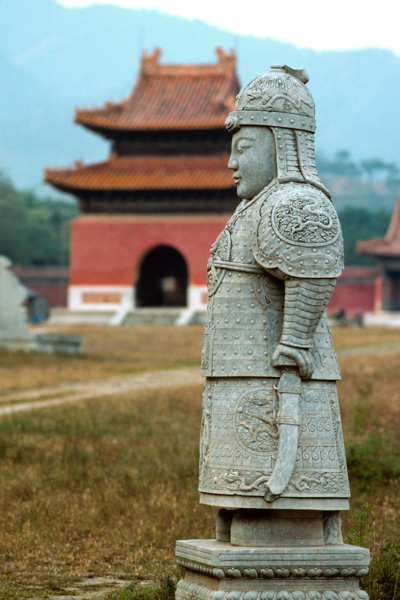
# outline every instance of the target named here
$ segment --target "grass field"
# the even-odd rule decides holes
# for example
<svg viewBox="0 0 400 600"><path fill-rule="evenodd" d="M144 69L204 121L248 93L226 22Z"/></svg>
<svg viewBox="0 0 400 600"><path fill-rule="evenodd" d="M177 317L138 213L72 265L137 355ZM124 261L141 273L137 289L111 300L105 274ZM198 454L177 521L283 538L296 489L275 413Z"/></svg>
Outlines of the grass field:
<svg viewBox="0 0 400 600"><path fill-rule="evenodd" d="M65 327L63 331L84 334L84 355L80 357L45 356L37 354L11 353L0 349L0 394L14 390L22 390L50 386L65 382L77 382L126 375L144 371L197 365L199 361L203 331L202 326L193 326L185 328L166 327L162 328L113 328L96 326ZM334 328L333 333L335 347L339 352L367 346L385 346L400 343L399 330L387 328L354 329L350 328Z"/></svg>
<svg viewBox="0 0 400 600"><path fill-rule="evenodd" d="M2 393L11 391L45 387L67 382L78 382L132 374L144 371L198 365L201 351L202 327L196 326L184 328L167 327L161 328L119 328L82 326L63 328L64 332L84 334L84 356L66 356L30 354L0 350L0 398Z"/></svg>
<svg viewBox="0 0 400 600"><path fill-rule="evenodd" d="M111 574L124 578L154 578L166 574L177 574L174 553L175 539L212 537L216 510L198 505L197 482L198 436L201 414L201 386L195 386L90 400L76 404L38 410L0 419L0 600L57 594L65 583L86 577ZM344 519L345 534L351 541L371 546L374 553L373 581L364 581L372 600L399 600L400 582L395 579L400 570L400 370L399 351L387 352L387 346L400 341L397 330L334 329L335 346L341 351L376 346L376 352L345 354L340 361L343 378L339 388L352 489L352 514ZM89 327L85 329L85 356L72 358L1 352L1 388L3 392L53 385L59 382L98 379L148 370L198 364L202 333L202 328L120 329ZM393 582L386 595L382 584L375 589L375 581Z"/></svg>

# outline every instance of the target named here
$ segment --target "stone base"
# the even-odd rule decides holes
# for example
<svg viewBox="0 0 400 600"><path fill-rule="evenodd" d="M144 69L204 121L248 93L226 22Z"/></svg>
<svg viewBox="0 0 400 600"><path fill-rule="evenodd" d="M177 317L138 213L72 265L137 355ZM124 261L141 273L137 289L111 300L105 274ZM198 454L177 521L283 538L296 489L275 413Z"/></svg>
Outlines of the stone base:
<svg viewBox="0 0 400 600"><path fill-rule="evenodd" d="M369 550L360 547L342 544L300 547L249 547L233 546L229 543L212 540L189 540L176 542L176 554L179 564L185 568L185 578L178 583L176 600L368 600L368 594L359 588L359 578L368 573L369 561Z"/></svg>
<svg viewBox="0 0 400 600"><path fill-rule="evenodd" d="M84 339L82 335L67 334L37 333L23 337L17 337L13 338L0 335L0 348L5 348L12 351L29 352L37 352L49 354L56 354L71 355L82 354L83 342Z"/></svg>
<svg viewBox="0 0 400 600"><path fill-rule="evenodd" d="M233 514L231 524L230 539L219 538L216 534L217 541L229 541L233 546L260 547L283 546L309 546L324 545L323 520L322 511L317 511L251 510L240 510Z"/></svg>
<svg viewBox="0 0 400 600"><path fill-rule="evenodd" d="M35 349L40 352L51 354L76 355L82 354L83 344L84 339L82 335L70 334L58 334L47 333L43 334L36 334L35 339L36 344Z"/></svg>
<svg viewBox="0 0 400 600"><path fill-rule="evenodd" d="M36 349L36 345L35 340L33 336L28 335L24 337L15 337L7 336L0 334L0 348L2 348L13 351L24 352L34 351Z"/></svg>
<svg viewBox="0 0 400 600"><path fill-rule="evenodd" d="M233 510L242 509L257 509L264 510L268 509L275 510L313 510L336 511L349 510L349 502L347 498L338 498L324 497L314 498L278 497L274 502L267 506L266 502L262 496L254 496L248 497L244 496L232 495L233 496L214 494L200 493L200 504Z"/></svg>

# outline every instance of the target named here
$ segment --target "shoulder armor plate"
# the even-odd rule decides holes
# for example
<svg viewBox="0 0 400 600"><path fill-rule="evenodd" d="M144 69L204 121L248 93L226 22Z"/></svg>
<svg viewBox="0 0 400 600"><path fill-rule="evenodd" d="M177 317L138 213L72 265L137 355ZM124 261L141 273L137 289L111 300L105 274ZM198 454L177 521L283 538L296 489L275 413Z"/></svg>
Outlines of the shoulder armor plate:
<svg viewBox="0 0 400 600"><path fill-rule="evenodd" d="M267 196L260 206L257 234L253 247L254 256L257 262L266 269L278 269L288 276L319 278L334 278L339 276L343 268L343 240L339 221L335 210L331 202L324 193L308 184L288 183L280 185L278 189Z"/></svg>

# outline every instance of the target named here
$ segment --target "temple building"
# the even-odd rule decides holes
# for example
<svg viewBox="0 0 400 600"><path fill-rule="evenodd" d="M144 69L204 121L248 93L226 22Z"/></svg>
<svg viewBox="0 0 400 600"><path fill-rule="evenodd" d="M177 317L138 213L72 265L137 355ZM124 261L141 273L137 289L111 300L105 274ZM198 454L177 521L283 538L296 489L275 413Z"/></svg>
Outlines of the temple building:
<svg viewBox="0 0 400 600"><path fill-rule="evenodd" d="M70 310L121 314L147 307L176 307L203 311L206 306L206 267L211 246L238 204L236 189L228 164L231 138L224 125L227 114L234 109L234 100L239 88L235 67L235 54L216 48L217 60L213 65L160 64L160 50L155 49L152 54L143 53L138 77L129 96L119 103L108 102L103 108L75 110L75 122L111 141L111 153L103 163L84 165L77 161L72 168L45 168L45 180L60 190L77 197L82 214L72 222L70 233L70 260L67 305ZM359 251L376 258L382 269L367 267L346 267L335 289L327 310L331 315L343 309L351 316L356 311L367 312L400 310L400 199L384 239L358 243ZM58 305L65 305L58 292ZM29 286L37 291L31 276Z"/></svg>
<svg viewBox="0 0 400 600"><path fill-rule="evenodd" d="M368 241L359 241L357 245L357 251L372 257L378 262L381 270L381 281L380 310L392 312L400 312L400 199L398 199L385 237L380 239L376 238Z"/></svg>
<svg viewBox="0 0 400 600"><path fill-rule="evenodd" d="M73 168L45 169L45 181L58 189L77 196L82 214L72 222L70 236L70 267L68 297L68 308L72 310L113 311L162 306L187 307L196 311L206 306L206 268L210 247L236 207L238 200L231 172L228 168L231 138L223 125L228 112L234 109L234 100L238 90L234 52L226 53L218 47L216 64L200 65L166 65L160 63L160 50L156 49L150 56L143 52L139 74L129 98L119 103L107 103L104 108L76 110L74 121L111 141L111 153L106 161L86 166L77 162Z"/></svg>

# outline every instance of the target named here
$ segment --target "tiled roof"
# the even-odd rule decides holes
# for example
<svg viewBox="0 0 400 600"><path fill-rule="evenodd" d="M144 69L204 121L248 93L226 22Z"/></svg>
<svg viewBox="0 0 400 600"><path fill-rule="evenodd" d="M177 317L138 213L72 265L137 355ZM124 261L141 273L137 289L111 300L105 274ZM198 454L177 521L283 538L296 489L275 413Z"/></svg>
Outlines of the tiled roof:
<svg viewBox="0 0 400 600"><path fill-rule="evenodd" d="M359 241L357 244L357 251L363 254L367 254L373 256L400 256L400 197L396 202L396 203L387 232L384 238L378 238L365 241Z"/></svg>
<svg viewBox="0 0 400 600"><path fill-rule="evenodd" d="M225 189L234 187L232 174L227 165L229 157L226 153L218 156L204 157L189 156L177 157L172 156L126 157L118 157L112 156L105 162L84 166L79 163L74 167L69 169L45 169L45 182L50 183L61 190L118 190L122 191L135 190L199 189Z"/></svg>
<svg viewBox="0 0 400 600"><path fill-rule="evenodd" d="M96 109L78 109L75 113L75 122L98 131L105 130L207 129L223 127L228 112L234 109L234 100L238 90L238 82L235 70L235 56L233 52L225 53L217 47L218 62L210 65L159 65L160 50L156 48L151 56L143 52L140 73L129 98L119 103L108 102L104 108Z"/></svg>

